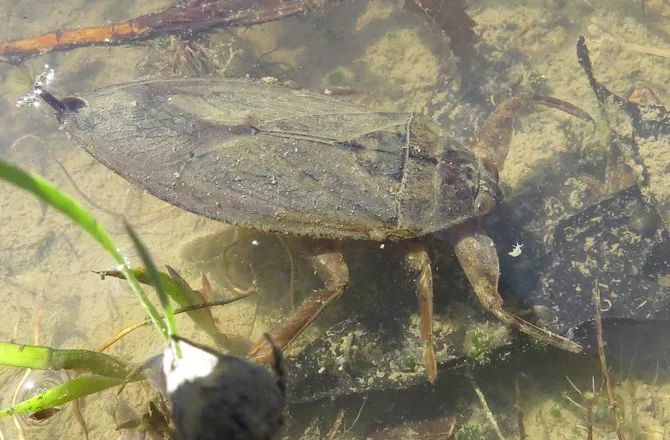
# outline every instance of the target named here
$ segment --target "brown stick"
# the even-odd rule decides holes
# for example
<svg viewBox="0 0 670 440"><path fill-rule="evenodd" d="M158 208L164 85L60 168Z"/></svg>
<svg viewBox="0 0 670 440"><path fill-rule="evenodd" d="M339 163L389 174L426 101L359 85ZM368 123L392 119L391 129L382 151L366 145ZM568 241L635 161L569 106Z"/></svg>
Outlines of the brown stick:
<svg viewBox="0 0 670 440"><path fill-rule="evenodd" d="M670 59L670 49L662 48L649 47L636 44L622 42L618 44L623 49L634 52L649 55Z"/></svg>
<svg viewBox="0 0 670 440"><path fill-rule="evenodd" d="M331 428L327 434L326 437L327 440L334 440L342 428L345 414L345 410L341 409L338 413L336 418Z"/></svg>
<svg viewBox="0 0 670 440"><path fill-rule="evenodd" d="M184 6L171 6L159 12L144 15L120 23L50 32L45 34L0 43L0 56L14 56L23 57L41 54L52 51L62 51L80 47L98 45L119 45L134 41L144 40L166 35L180 35L191 36L217 27L236 26L249 26L283 19L326 4L329 0L291 0L283 2L268 0L221 0L209 1L195 0Z"/></svg>
<svg viewBox="0 0 670 440"><path fill-rule="evenodd" d="M601 316L601 300L597 279L593 291L593 301L595 309L595 325L598 354L602 373L607 393L609 406L617 434L618 440L625 440L625 435L621 427L621 425L617 410L617 403L615 399L611 383L611 380L608 369L604 346L603 332Z"/></svg>
<svg viewBox="0 0 670 440"><path fill-rule="evenodd" d="M101 344L96 351L103 352L106 350L112 345L130 333L144 326L150 325L151 323L150 319L145 319L145 321L139 322L131 325L118 332L111 338ZM253 294L247 294L245 295L241 295L231 299L193 305L177 309L174 311L175 315L188 312L189 311L218 306L226 305L239 300L244 299L252 295Z"/></svg>
<svg viewBox="0 0 670 440"><path fill-rule="evenodd" d="M453 440L455 439L456 429L456 419L453 419L450 423L448 428L446 432L445 440Z"/></svg>

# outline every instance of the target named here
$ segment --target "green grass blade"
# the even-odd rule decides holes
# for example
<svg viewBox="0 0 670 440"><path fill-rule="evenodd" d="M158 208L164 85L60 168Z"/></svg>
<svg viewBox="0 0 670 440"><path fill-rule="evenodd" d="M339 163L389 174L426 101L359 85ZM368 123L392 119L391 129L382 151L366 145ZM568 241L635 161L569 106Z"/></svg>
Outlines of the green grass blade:
<svg viewBox="0 0 670 440"><path fill-rule="evenodd" d="M26 172L12 165L0 160L0 178L1 178L30 192L42 200L63 213L85 230L110 254L119 265L131 288L138 297L149 315L153 323L167 341L167 330L157 310L148 299L137 281L129 270L123 256L107 231L100 225L95 217L78 202L73 198L62 192L52 184L35 174Z"/></svg>
<svg viewBox="0 0 670 440"><path fill-rule="evenodd" d="M89 350L71 349L56 349L46 346L24 345L4 342L0 342L0 365L37 369L64 369L84 371L99 375L124 379L133 371L134 367L127 364L114 356Z"/></svg>
<svg viewBox="0 0 670 440"><path fill-rule="evenodd" d="M170 341L173 340L172 336L177 334L174 310L167 294L159 273L149 252L144 244L131 226L125 221L124 226L134 245L147 271L152 284L155 289L164 312L165 323ZM181 357L179 348L176 344L172 344L178 357Z"/></svg>
<svg viewBox="0 0 670 440"><path fill-rule="evenodd" d="M78 398L93 394L108 388L125 383L126 379L94 375L83 375L76 378L69 380L62 384L51 388L40 394L34 396L12 407L5 408L0 411L0 417L16 414L27 413L34 413L46 409L58 406Z"/></svg>

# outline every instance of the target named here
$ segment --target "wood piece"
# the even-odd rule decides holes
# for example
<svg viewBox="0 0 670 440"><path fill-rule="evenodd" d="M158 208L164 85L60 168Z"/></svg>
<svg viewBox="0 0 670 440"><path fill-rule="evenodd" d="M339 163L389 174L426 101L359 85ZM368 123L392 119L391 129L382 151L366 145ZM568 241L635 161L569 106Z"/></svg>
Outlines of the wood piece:
<svg viewBox="0 0 670 440"><path fill-rule="evenodd" d="M119 23L49 32L44 34L0 43L0 56L19 58L38 55L53 51L62 51L80 47L100 45L119 45L167 35L180 35L190 37L218 27L241 26L249 26L278 20L298 14L314 8L324 6L329 0L291 0L279 3L267 0L220 0L208 2L193 1L185 5L171 6L161 11L144 15Z"/></svg>

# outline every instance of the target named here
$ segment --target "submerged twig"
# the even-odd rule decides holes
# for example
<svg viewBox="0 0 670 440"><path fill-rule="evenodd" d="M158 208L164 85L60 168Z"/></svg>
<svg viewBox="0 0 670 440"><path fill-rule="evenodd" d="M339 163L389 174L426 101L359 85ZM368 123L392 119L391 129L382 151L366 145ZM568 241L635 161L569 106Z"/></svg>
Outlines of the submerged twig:
<svg viewBox="0 0 670 440"><path fill-rule="evenodd" d="M587 410L586 409L584 406L577 402L569 396L567 395L562 396L571 403L579 408L583 410Z"/></svg>
<svg viewBox="0 0 670 440"><path fill-rule="evenodd" d="M363 401L352 424L347 428L345 428L343 432L346 433L350 432L354 427L358 421L362 413L364 407L367 401L368 395L364 396Z"/></svg>
<svg viewBox="0 0 670 440"><path fill-rule="evenodd" d="M166 35L196 35L217 27L246 26L274 21L302 13L311 9L324 6L330 0L290 0L282 2L250 2L239 0L223 0L205 1L199 0L171 6L161 11L140 16L121 23L64 30L6 42L0 42L0 56L8 56L23 57L41 54L52 51L97 45L120 45L135 41L145 40Z"/></svg>
<svg viewBox="0 0 670 440"><path fill-rule="evenodd" d="M595 281L593 291L593 302L595 310L594 318L595 322L596 337L599 359L608 399L608 403L615 426L617 436L619 440L625 440L625 435L622 429L617 410L617 403L615 399L611 383L604 347L604 342L601 315L601 302L600 293L597 280Z"/></svg>
<svg viewBox="0 0 670 440"><path fill-rule="evenodd" d="M594 429L593 422L593 404L592 400L588 400L587 403L587 440L593 440Z"/></svg>
<svg viewBox="0 0 670 440"><path fill-rule="evenodd" d="M336 418L331 428L327 434L326 437L327 440L334 440L340 431L342 427L345 414L345 410L341 409L338 413Z"/></svg>
<svg viewBox="0 0 670 440"><path fill-rule="evenodd" d="M148 320L143 321L127 327L120 331L116 333L113 337L106 341L101 344L97 349L97 351L102 352L106 350L112 345L130 333L144 326L149 324Z"/></svg>
<svg viewBox="0 0 670 440"><path fill-rule="evenodd" d="M98 347L97 351L103 352L111 346L130 333L140 328L151 324L149 317L143 321L133 324L116 333L113 337L103 343ZM175 315L195 310L226 305L248 297L253 295L253 293L236 296L235 298L224 300L206 303L197 304L177 309L174 312Z"/></svg>
<svg viewBox="0 0 670 440"><path fill-rule="evenodd" d="M82 431L86 440L89 440L88 429L86 422L81 410L81 398L77 398L72 401L72 405L75 418L82 429Z"/></svg>
<svg viewBox="0 0 670 440"><path fill-rule="evenodd" d="M515 378L514 382L515 400L514 408L515 406L517 423L519 433L519 437L521 440L525 440L526 436L524 424L523 419L524 414L521 405L521 398L519 380Z"/></svg>
<svg viewBox="0 0 670 440"><path fill-rule="evenodd" d="M626 50L647 55L648 55L670 59L670 49L666 49L644 46L636 44L630 43L624 43L619 43L620 47Z"/></svg>
<svg viewBox="0 0 670 440"><path fill-rule="evenodd" d="M294 274L295 265L292 253L285 241L281 236L276 236L277 240L280 244L286 253L289 261L289 295L291 306L291 310L295 310L295 272Z"/></svg>
<svg viewBox="0 0 670 440"><path fill-rule="evenodd" d="M474 378L471 374L467 374L467 376L470 381L484 411L496 435L499 440L506 440L491 410L483 393L477 384Z"/></svg>
<svg viewBox="0 0 670 440"><path fill-rule="evenodd" d="M578 403L567 395L562 396L567 400L573 404L586 412L587 426L585 427L578 425L581 428L585 428L587 432L587 440L593 440L593 434L594 430L593 421L593 407L596 396L595 385L595 381L592 376L592 391L586 393L581 391L568 376L564 376L571 386L579 395L582 399L584 405Z"/></svg>
<svg viewBox="0 0 670 440"><path fill-rule="evenodd" d="M253 293L246 293L235 297L230 299L222 300L206 303L196 304L189 306L177 309L175 312L175 314L183 313L195 310L230 304L235 302L249 297L255 294Z"/></svg>
<svg viewBox="0 0 670 440"><path fill-rule="evenodd" d="M564 376L568 382L577 393L581 396L583 395L582 391L578 388L570 378L566 375L567 376Z"/></svg>
<svg viewBox="0 0 670 440"><path fill-rule="evenodd" d="M445 440L453 440L455 439L456 431L456 427L457 423L455 419L453 420L452 420L446 432L445 436Z"/></svg>
<svg viewBox="0 0 670 440"><path fill-rule="evenodd" d="M588 425L587 436L587 440L593 440L594 431L593 418L593 406L596 398L595 379L592 375L592 383L591 392L587 394L586 399L585 397L585 402L587 406L587 421Z"/></svg>
<svg viewBox="0 0 670 440"><path fill-rule="evenodd" d="M75 181L64 165L57 159L55 157L51 157L54 161L59 167L69 181L75 191L86 202L93 207L116 218L122 217L120 213L107 209L99 205L89 197L86 194L76 183ZM47 154L50 154L46 148Z"/></svg>

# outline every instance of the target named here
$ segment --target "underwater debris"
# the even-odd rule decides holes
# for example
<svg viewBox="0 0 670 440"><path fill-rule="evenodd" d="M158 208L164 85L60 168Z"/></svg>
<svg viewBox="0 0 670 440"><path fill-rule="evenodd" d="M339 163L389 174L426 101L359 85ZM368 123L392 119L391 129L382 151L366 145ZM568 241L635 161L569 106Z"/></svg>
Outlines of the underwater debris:
<svg viewBox="0 0 670 440"><path fill-rule="evenodd" d="M618 403L614 396L612 385L612 381L607 362L605 351L605 345L601 315L601 304L600 289L596 278L592 291L594 314L594 320L596 332L596 336L598 356L601 368L601 372L603 377L608 399L608 404L618 438L620 440L625 440L626 436L622 428L622 424L618 412Z"/></svg>
<svg viewBox="0 0 670 440"><path fill-rule="evenodd" d="M576 47L578 61L588 80L610 129L612 148L634 175L643 195L657 210L666 228L670 227L670 192L667 188L667 168L670 164L668 160L670 149L670 111L658 102L639 102L635 99L638 95L634 93L626 97L619 96L597 81L593 73L592 65L588 49L584 37L580 35Z"/></svg>
<svg viewBox="0 0 670 440"><path fill-rule="evenodd" d="M513 257L517 257L521 255L522 253L522 247L525 245L522 243L518 243L518 242L513 246L512 250L507 254Z"/></svg>
<svg viewBox="0 0 670 440"><path fill-rule="evenodd" d="M478 38L474 31L475 23L467 12L466 2L463 0L413 0L406 3L408 8L418 10L428 17L436 26L449 36L451 50L460 60L463 67L469 68L476 53L474 46L477 42Z"/></svg>
<svg viewBox="0 0 670 440"><path fill-rule="evenodd" d="M247 7L232 7L230 2L218 0L212 1L196 1L174 5L160 11L140 16L124 22L98 26L62 30L39 35L0 43L0 56L15 57L24 57L37 55L52 51L61 51L79 47L98 45L118 45L165 35L192 35L204 32L216 27L237 26L248 26L283 19L324 5L330 0L292 0L258 8L255 2ZM234 3L234 5L242 5L245 3Z"/></svg>

